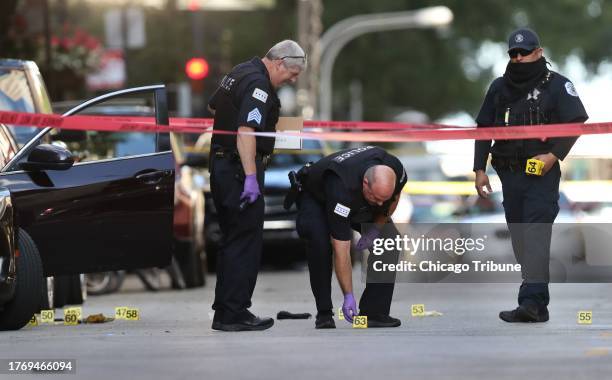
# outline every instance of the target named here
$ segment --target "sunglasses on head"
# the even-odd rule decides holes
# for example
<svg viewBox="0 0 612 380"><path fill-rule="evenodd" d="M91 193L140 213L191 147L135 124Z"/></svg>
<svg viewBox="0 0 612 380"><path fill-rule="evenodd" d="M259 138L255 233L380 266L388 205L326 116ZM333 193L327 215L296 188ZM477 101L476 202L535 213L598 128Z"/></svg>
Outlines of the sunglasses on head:
<svg viewBox="0 0 612 380"><path fill-rule="evenodd" d="M508 52L510 58L516 58L519 54L524 57L529 55L533 53L535 49L531 50L524 49L520 48L516 49L513 49Z"/></svg>

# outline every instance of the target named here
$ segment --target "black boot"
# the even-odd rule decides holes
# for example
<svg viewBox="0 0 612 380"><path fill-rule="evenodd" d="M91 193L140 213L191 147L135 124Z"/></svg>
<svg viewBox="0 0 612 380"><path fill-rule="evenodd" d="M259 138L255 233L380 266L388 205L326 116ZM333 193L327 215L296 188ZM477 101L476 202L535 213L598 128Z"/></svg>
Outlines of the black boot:
<svg viewBox="0 0 612 380"><path fill-rule="evenodd" d="M372 315L368 316L368 328L385 328L398 327L401 325L401 321L388 315L380 314Z"/></svg>
<svg viewBox="0 0 612 380"><path fill-rule="evenodd" d="M213 321L212 329L222 331L256 331L265 330L273 326L274 322L273 318L260 318L247 311L242 313L240 317L230 321Z"/></svg>
<svg viewBox="0 0 612 380"><path fill-rule="evenodd" d="M318 312L316 317L315 326L316 329L335 329L336 327L335 322L333 318L333 312L329 311L325 311L323 312Z"/></svg>
<svg viewBox="0 0 612 380"><path fill-rule="evenodd" d="M519 305L516 309L508 311L503 311L499 313L499 316L503 321L511 323L545 322L549 320L549 314L546 306L540 306L534 302L526 301L523 304Z"/></svg>

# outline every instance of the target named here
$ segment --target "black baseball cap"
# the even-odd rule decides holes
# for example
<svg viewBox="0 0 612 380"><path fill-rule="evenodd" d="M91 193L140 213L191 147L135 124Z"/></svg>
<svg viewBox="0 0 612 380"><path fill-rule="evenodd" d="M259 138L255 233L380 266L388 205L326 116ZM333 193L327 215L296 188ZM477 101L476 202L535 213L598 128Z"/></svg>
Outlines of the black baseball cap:
<svg viewBox="0 0 612 380"><path fill-rule="evenodd" d="M532 30L527 28L521 28L511 33L508 40L508 51L515 49L524 49L530 51L540 47L540 43L538 35Z"/></svg>

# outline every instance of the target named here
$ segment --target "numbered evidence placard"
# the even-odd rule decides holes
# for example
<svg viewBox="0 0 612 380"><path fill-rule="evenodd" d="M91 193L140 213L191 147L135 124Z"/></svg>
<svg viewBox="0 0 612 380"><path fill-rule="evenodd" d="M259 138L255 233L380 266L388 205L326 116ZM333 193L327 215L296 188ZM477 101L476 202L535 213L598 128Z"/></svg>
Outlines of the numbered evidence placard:
<svg viewBox="0 0 612 380"><path fill-rule="evenodd" d="M592 324L592 311L579 311L577 314L577 323L580 324Z"/></svg>
<svg viewBox="0 0 612 380"><path fill-rule="evenodd" d="M137 308L132 308L123 306L121 307L116 307L115 310L115 319L119 319L135 321L140 319L139 309Z"/></svg>
<svg viewBox="0 0 612 380"><path fill-rule="evenodd" d="M55 320L55 311L53 310L41 310L40 316L40 320L41 324L54 324Z"/></svg>
<svg viewBox="0 0 612 380"><path fill-rule="evenodd" d="M368 317L366 316L354 316L353 319L353 323L352 327L355 328L361 328L363 329L368 328Z"/></svg>
<svg viewBox="0 0 612 380"><path fill-rule="evenodd" d="M411 307L411 315L414 317L421 317L425 316L425 305L423 304L413 304Z"/></svg>
<svg viewBox="0 0 612 380"><path fill-rule="evenodd" d="M82 315L82 308L80 307L72 307L70 308L65 308L64 311L64 325L77 325L81 319Z"/></svg>

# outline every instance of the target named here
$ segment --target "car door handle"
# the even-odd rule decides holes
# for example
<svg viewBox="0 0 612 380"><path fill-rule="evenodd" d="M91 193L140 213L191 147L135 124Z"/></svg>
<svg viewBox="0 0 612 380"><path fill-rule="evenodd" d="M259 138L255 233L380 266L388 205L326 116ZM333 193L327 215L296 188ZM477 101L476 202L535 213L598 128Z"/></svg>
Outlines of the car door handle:
<svg viewBox="0 0 612 380"><path fill-rule="evenodd" d="M171 171L167 170L162 170L158 171L147 172L138 174L134 177L139 181L146 184L152 184L150 185L161 183L162 179L171 175Z"/></svg>

